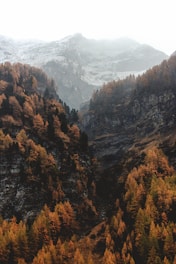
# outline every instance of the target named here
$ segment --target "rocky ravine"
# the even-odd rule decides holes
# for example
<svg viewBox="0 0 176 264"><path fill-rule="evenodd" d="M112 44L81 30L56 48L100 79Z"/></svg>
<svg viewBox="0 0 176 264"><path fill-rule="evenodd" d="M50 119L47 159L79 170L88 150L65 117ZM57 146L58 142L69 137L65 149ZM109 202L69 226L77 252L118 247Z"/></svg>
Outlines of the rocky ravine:
<svg viewBox="0 0 176 264"><path fill-rule="evenodd" d="M130 39L102 40L87 39L80 34L72 35L60 40L47 43L38 41L28 41L20 42L5 38L1 36L0 41L0 62L8 61L13 62L21 62L36 66L42 67L50 77L53 77L58 87L58 91L60 98L71 107L78 109L81 104L89 100L94 90L99 89L104 83L121 78L123 78L130 74L138 75L138 74L159 63L167 57L167 55L147 45L140 44L135 41Z"/></svg>

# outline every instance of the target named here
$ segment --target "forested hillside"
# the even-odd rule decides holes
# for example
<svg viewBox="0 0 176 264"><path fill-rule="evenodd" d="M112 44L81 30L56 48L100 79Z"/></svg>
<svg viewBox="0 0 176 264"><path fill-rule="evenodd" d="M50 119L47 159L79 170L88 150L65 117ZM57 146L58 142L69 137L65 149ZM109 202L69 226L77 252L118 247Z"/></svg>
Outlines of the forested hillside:
<svg viewBox="0 0 176 264"><path fill-rule="evenodd" d="M97 193L114 204L118 204L119 213L110 220L111 240L111 244L109 252L113 259L112 263L175 263L175 180L176 158L175 137L176 121L175 117L176 109L176 57L172 56L168 60L164 61L159 65L152 68L142 75L138 77L130 76L124 80L115 82L111 82L103 86L101 90L95 92L90 102L89 110L81 113L82 125L88 134L90 140L89 144L92 152L97 157L99 164L99 169L101 176L97 178ZM121 225L123 234L120 238L117 234ZM172 250L165 245L169 239ZM114 252L118 252L118 257L113 255ZM166 230L167 235L162 237ZM111 228L115 222L116 227ZM164 216L167 219L165 223ZM118 198L117 202L114 198Z"/></svg>
<svg viewBox="0 0 176 264"><path fill-rule="evenodd" d="M0 258L0 263L18 263L18 259L22 257L28 262L32 262L33 257L37 254L38 250L45 244L44 240L48 241L46 245L50 244L52 240L50 235L54 238L53 243L56 244L60 235L64 239L71 239L74 233L78 234L85 231L89 228L97 221L98 215L92 200L94 196L95 188L92 169L93 163L87 152L87 137L85 133L82 133L74 122L77 118L77 114L75 110L70 111L66 105L61 103L56 95L54 81L48 79L44 72L36 68L27 65L6 63L0 65L0 175L1 179L0 190L1 195L0 211L1 215L6 221L1 220L0 245L1 243ZM46 220L52 226L48 234L46 232ZM38 215L44 206L44 212ZM43 220L44 214L46 219Z"/></svg>
<svg viewBox="0 0 176 264"><path fill-rule="evenodd" d="M176 56L172 56L169 60L165 60L159 65L153 67L143 74L136 77L132 75L123 80L110 82L104 85L102 89L94 93L89 106L89 111L86 115L90 114L90 117L94 117L90 121L92 130L92 125L96 135L109 131L117 131L117 129L122 129L131 126L135 123L135 125L140 122L143 117L147 114L145 121L149 121L148 117L151 118L151 131L157 124L161 127L164 124L172 120L175 116L171 116L171 120L164 119L162 123L160 118L164 118L173 109L174 105L172 105L175 99L176 73ZM101 122L104 123L103 131L100 130ZM86 129L89 129L89 122L87 122L86 126ZM153 116L151 114L150 110L154 111ZM162 117L157 118L157 113Z"/></svg>
<svg viewBox="0 0 176 264"><path fill-rule="evenodd" d="M43 71L28 65L4 63L0 65L0 209L0 264L54 264L58 263L69 264L152 264L176 264L176 158L175 116L176 80L176 57L172 58L153 68L143 75L136 78L131 76L122 81L109 83L103 87L101 91L95 93L90 103L89 111L79 115L79 121L89 135L89 143L86 133L81 131L76 124L78 120L77 112L61 102L56 94L54 81L48 79Z"/></svg>

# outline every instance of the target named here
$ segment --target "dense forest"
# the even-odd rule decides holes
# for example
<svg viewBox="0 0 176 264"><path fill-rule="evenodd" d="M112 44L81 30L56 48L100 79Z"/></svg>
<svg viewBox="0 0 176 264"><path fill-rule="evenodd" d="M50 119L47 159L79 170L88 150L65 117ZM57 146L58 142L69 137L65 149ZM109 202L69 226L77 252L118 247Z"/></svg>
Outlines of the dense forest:
<svg viewBox="0 0 176 264"><path fill-rule="evenodd" d="M172 137L172 145L170 149L162 147L164 143L156 144L150 140L149 144L140 144L140 149L134 143L120 167L117 163L102 175L99 161L94 157L89 149L87 135L75 124L78 120L77 111L71 110L60 101L55 92L55 84L39 69L27 65L6 63L0 65L0 173L1 183L0 187L1 195L0 214L0 264L53 264L57 263L92 264L137 264L141 263L152 264L176 264L176 173L173 158L175 154L175 142ZM101 119L111 114L110 110L114 110L113 114L120 115L120 104L131 106L132 102L141 92L145 96L145 89L153 93L152 84L156 93L160 95L167 90L174 91L176 79L174 73L175 58L166 61L136 79L132 76L123 81L113 82L104 86L100 92L96 92L90 103L90 111ZM100 190L100 181L103 189L112 190L106 183L113 173L111 183L114 192L107 194ZM172 157L165 154L172 148ZM137 115L132 110L133 118ZM104 121L105 130L109 131ZM121 131L120 123L118 123L119 131ZM117 129L117 125L112 128Z"/></svg>
<svg viewBox="0 0 176 264"><path fill-rule="evenodd" d="M0 259L1 263L84 263L102 263L106 264L115 263L165 263L176 263L176 225L175 221L176 197L176 176L174 170L168 163L167 159L162 152L155 148L152 148L145 153L145 157L142 164L137 168L133 168L126 179L125 186L121 199L116 200L114 214L95 228L94 232L80 239L76 234L78 229L78 222L72 207L69 202L59 203L51 210L46 204L30 227L23 221L18 222L14 216L10 221L1 219L0 236L1 249L0 252Z"/></svg>

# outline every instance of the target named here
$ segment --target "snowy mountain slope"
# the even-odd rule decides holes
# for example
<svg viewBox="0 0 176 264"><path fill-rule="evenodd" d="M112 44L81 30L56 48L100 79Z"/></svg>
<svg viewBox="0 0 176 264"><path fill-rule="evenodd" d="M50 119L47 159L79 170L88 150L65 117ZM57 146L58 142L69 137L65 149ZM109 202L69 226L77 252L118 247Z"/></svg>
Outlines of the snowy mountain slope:
<svg viewBox="0 0 176 264"><path fill-rule="evenodd" d="M121 78L123 78L130 74L138 75L140 73L167 58L167 55L149 46L140 44L133 40L126 38L111 40L99 40L87 39L80 34L72 35L58 41L49 42L35 41L31 40L27 41L17 41L0 36L0 62L8 61L15 62L19 61L43 68L52 79L53 77L58 87L58 93L62 100L72 107L78 109L81 104L89 100L94 90L99 89L104 83Z"/></svg>

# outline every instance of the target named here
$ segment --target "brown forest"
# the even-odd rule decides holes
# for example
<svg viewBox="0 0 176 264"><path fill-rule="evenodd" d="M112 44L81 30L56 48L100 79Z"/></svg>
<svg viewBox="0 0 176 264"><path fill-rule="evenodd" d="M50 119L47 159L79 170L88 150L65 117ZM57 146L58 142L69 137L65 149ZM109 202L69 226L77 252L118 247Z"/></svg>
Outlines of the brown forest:
<svg viewBox="0 0 176 264"><path fill-rule="evenodd" d="M31 217L26 217L26 211L18 212L5 208L1 211L2 216L0 220L0 264L53 264L58 263L91 264L95 263L112 264L136 264L140 263L153 264L176 264L176 172L166 156L161 149L152 144L139 152L137 162L132 162L133 166L125 170L126 175L117 179L118 188L112 200L111 209L105 217L101 217L101 198L96 191L96 177L99 172L97 159L91 156L88 147L87 136L75 123L78 119L76 111L71 110L56 97L54 81L48 79L44 72L36 68L26 65L5 63L0 66L0 151L1 165L5 162L11 166L11 157L16 156L17 160L21 160L19 171L13 172L9 169L6 176L19 178L18 186L23 186L24 190L30 186L33 191L30 196L38 197L39 203L36 199L35 214ZM171 67L176 61L171 59L169 65L166 61L160 66L155 67L137 79L132 76L123 81L110 83L104 86L101 91L95 94L90 104L90 110L103 114L116 104L122 95L125 86L134 95L151 88L155 81L156 92L160 92L159 83L162 90L168 87L175 88L176 81L174 67ZM0 167L1 182L5 174L4 168ZM107 110L102 105L107 106Z"/></svg>

